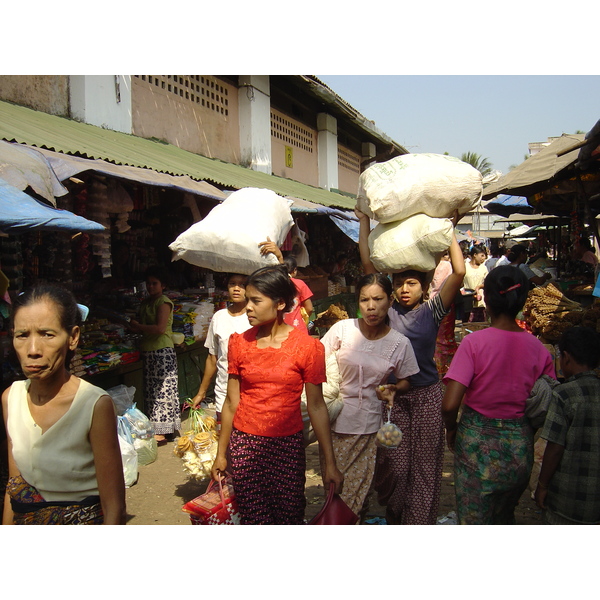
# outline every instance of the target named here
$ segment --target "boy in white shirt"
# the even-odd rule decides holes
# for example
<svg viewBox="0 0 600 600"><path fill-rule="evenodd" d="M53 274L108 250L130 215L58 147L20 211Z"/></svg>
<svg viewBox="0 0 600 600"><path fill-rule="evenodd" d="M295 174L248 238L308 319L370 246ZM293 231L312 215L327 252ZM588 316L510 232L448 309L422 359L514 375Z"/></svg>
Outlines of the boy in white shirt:
<svg viewBox="0 0 600 600"><path fill-rule="evenodd" d="M213 316L210 323L205 344L209 352L205 365L204 374L198 392L192 400L192 406L197 407L204 399L211 382L216 374L214 391L216 407L216 421L220 423L221 411L227 392L228 370L228 361L227 357L229 337L233 333L242 333L251 327L247 317L245 287L247 276L238 274L231 274L227 283L230 305L226 308L217 311Z"/></svg>

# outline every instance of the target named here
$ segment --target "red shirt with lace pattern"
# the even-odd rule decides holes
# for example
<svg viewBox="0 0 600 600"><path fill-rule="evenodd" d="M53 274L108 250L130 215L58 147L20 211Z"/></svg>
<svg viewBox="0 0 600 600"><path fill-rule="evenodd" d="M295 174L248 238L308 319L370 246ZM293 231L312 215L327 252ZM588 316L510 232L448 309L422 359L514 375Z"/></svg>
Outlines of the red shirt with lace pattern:
<svg viewBox="0 0 600 600"><path fill-rule="evenodd" d="M280 348L258 348L256 338L258 328L254 327L243 333L230 335L228 352L228 373L240 377L240 400L233 421L233 426L240 431L260 436L277 437L292 435L303 429L300 401L304 383L320 384L326 381L325 358L324 347L318 339L309 336L295 328L290 331L287 339L283 341Z"/></svg>

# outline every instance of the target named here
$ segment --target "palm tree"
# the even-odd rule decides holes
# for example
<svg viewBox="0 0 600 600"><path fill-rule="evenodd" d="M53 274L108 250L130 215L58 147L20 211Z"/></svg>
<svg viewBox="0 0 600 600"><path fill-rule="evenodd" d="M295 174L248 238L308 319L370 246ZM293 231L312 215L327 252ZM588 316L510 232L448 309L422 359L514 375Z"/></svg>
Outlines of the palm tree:
<svg viewBox="0 0 600 600"><path fill-rule="evenodd" d="M489 161L489 159L481 157L482 156L478 154L473 152L466 152L461 155L461 160L469 164L478 170L484 177L492 172L492 165Z"/></svg>
<svg viewBox="0 0 600 600"><path fill-rule="evenodd" d="M511 164L509 167L509 171L513 170L515 168L520 165L515 164ZM526 160L532 155L528 154L524 154L523 160L525 161Z"/></svg>

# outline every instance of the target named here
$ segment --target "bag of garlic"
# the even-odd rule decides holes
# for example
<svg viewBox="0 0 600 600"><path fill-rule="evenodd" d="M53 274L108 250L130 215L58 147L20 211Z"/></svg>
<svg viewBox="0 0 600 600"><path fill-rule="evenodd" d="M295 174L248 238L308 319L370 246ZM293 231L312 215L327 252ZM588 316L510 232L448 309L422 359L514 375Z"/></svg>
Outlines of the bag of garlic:
<svg viewBox="0 0 600 600"><path fill-rule="evenodd" d="M402 439L402 432L395 424L390 421L391 412L391 408L388 409L387 421L378 431L376 435L376 444L378 448L393 449L399 446Z"/></svg>
<svg viewBox="0 0 600 600"><path fill-rule="evenodd" d="M481 200L483 189L483 179L481 173L471 165L451 156L427 153L402 155L385 162L372 165L360 175L357 197L357 206L360 211L381 223L386 223L403 220L416 214L421 213L437 218L450 218L456 210L462 216L475 208Z"/></svg>
<svg viewBox="0 0 600 600"><path fill-rule="evenodd" d="M400 272L409 269L426 272L435 269L442 255L450 246L452 241L453 225L450 219L433 218L423 214L417 214L403 221L383 224L379 224L370 232L368 240L371 261L377 270L384 273Z"/></svg>
<svg viewBox="0 0 600 600"><path fill-rule="evenodd" d="M221 204L212 209L206 217L193 225L177 237L169 247L173 252L173 261L182 259L191 264L218 272L232 272L248 275L262 267L279 264L277 258L271 253L261 256L258 244L269 239L281 247L294 222L291 215L290 202L269 189L243 188L228 196Z"/></svg>

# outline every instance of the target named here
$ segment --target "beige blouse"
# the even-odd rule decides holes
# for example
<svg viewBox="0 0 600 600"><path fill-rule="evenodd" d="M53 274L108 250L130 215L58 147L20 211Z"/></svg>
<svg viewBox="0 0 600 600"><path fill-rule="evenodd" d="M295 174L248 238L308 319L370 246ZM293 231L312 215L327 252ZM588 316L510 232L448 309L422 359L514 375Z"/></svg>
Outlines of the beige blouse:
<svg viewBox="0 0 600 600"><path fill-rule="evenodd" d="M79 388L69 409L58 421L43 433L32 417L27 403L27 392L30 380L14 382L10 389L8 399L8 430L13 446L13 457L22 476L28 483L36 488L46 501L71 501L78 502L91 495L98 495L95 465L89 436L95 404L101 396L106 395L105 391L81 379Z"/></svg>

